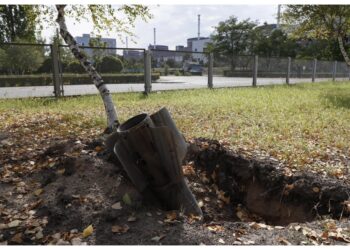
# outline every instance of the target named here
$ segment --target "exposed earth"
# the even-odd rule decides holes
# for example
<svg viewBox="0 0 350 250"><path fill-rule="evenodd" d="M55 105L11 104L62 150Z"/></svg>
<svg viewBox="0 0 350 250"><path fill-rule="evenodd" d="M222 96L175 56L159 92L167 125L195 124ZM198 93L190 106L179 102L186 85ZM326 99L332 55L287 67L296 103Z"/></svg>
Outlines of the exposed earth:
<svg viewBox="0 0 350 250"><path fill-rule="evenodd" d="M295 171L271 159L263 160L236 152L231 152L224 142L199 138L190 140L189 151L182 169L189 185L203 211L204 217L201 222L196 216L185 216L179 211L164 211L144 198L133 186L115 157L106 152L101 139L77 138L71 135L66 138L47 137L44 143L35 149L24 147L21 136L10 131L0 133L0 244L12 244L28 245L37 244L82 245L148 245L152 244L175 245L312 245L345 245L350 243L350 187L346 179L342 180L333 177ZM14 149L20 152L20 156L12 154Z"/></svg>

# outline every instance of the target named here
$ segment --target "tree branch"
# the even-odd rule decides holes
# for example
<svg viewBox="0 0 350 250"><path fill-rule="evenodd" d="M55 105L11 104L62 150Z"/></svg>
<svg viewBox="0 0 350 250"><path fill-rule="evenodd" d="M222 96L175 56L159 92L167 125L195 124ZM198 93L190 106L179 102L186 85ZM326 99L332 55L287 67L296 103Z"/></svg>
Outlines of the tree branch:
<svg viewBox="0 0 350 250"><path fill-rule="evenodd" d="M69 32L66 25L65 21L64 12L65 5L56 5L56 7L58 14L56 21L59 25L60 29L60 34L69 47L73 54L76 59L78 59L82 66L86 71L89 75L91 77L92 81L98 90L103 100L106 113L107 117L107 121L108 127L111 131L115 130L119 125L119 123L117 115L111 95L102 78L95 69L85 55L81 52L79 47L76 41L73 37Z"/></svg>

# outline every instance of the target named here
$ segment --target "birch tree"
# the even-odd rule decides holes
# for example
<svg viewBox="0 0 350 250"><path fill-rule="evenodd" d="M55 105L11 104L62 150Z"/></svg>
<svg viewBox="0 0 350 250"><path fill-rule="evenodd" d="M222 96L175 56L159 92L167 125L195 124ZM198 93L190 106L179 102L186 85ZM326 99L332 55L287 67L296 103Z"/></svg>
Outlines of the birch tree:
<svg viewBox="0 0 350 250"><path fill-rule="evenodd" d="M40 5L36 7L36 18L40 19L40 23L52 23L56 14L57 18L55 20L59 26L59 32L61 36L70 49L74 56L80 63L85 70L89 75L94 85L95 85L99 92L103 101L107 118L107 127L109 131L115 130L119 125L119 120L117 114L116 109L109 91L101 76L79 47L79 46L73 36L68 29L65 20L66 16L72 17L76 21L87 20L91 20L97 33L108 30L117 32L120 37L121 32L129 35L133 35L131 31L137 18L139 17L146 22L151 16L148 7L141 5L123 5L118 7L114 7L110 5L73 5L69 6L63 5L56 5L54 9L50 6L44 6Z"/></svg>
<svg viewBox="0 0 350 250"><path fill-rule="evenodd" d="M296 37L303 38L326 39L336 39L338 42L339 48L346 63L350 68L350 60L347 49L345 48L344 41L348 37L350 30L350 5L287 5L282 18L293 28L293 32Z"/></svg>

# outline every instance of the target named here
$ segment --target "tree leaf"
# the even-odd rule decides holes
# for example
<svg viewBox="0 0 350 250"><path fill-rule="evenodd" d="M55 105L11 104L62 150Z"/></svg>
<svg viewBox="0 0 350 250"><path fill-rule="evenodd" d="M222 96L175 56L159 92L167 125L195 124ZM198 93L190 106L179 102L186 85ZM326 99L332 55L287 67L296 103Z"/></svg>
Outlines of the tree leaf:
<svg viewBox="0 0 350 250"><path fill-rule="evenodd" d="M123 201L125 204L130 205L132 204L132 201L128 193L125 193L122 199L123 199Z"/></svg>
<svg viewBox="0 0 350 250"><path fill-rule="evenodd" d="M83 232L83 237L85 238L89 236L93 233L93 227L94 226L90 225L84 229Z"/></svg>
<svg viewBox="0 0 350 250"><path fill-rule="evenodd" d="M121 203L119 202L116 203L111 206L112 208L113 209L118 210L122 209Z"/></svg>
<svg viewBox="0 0 350 250"><path fill-rule="evenodd" d="M120 226L118 225L112 226L112 229L111 229L113 233L125 233L129 230L129 226L125 224L125 225Z"/></svg>

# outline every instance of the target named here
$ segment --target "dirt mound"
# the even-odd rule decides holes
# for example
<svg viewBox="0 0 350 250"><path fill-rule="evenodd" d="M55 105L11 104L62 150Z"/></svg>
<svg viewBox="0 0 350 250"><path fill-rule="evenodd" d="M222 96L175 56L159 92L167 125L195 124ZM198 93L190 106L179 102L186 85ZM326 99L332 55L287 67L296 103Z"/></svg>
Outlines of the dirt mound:
<svg viewBox="0 0 350 250"><path fill-rule="evenodd" d="M198 171L204 173L209 180L208 184L216 184L219 190L223 190L227 196L231 198L232 205L242 204L251 212L256 214L263 218L266 223L277 225L286 225L292 222L301 222L310 221L322 215L329 215L336 219L343 217L349 217L350 213L347 204L350 193L350 187L343 182L335 179L327 178L311 173L302 173L292 174L282 169L278 163L271 161L264 161L252 159L247 159L225 148L216 141L201 139L197 139L192 143L189 159L194 160L195 166Z"/></svg>
<svg viewBox="0 0 350 250"><path fill-rule="evenodd" d="M127 177L116 159L105 153L102 142L98 140L81 141L72 139L55 142L35 157L36 164L44 163L32 171L10 172L15 170L7 167L3 169L0 185L0 243L5 244L123 244L131 245L147 244L238 244L346 244L349 240L349 217L348 203L350 190L344 183L310 174L287 174L278 163L245 158L228 150L216 141L201 139L192 141L186 164L182 167L190 187L199 202L204 214L204 222L199 222L197 218L184 216L180 211L165 211L138 193ZM93 228L91 235L85 230L90 224Z"/></svg>

